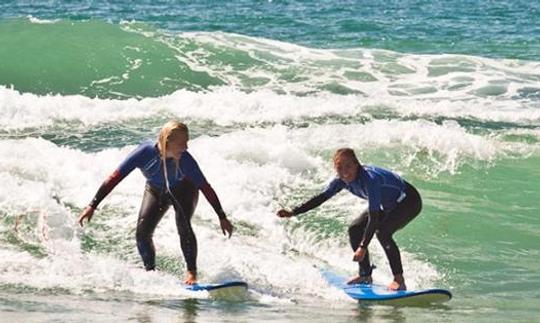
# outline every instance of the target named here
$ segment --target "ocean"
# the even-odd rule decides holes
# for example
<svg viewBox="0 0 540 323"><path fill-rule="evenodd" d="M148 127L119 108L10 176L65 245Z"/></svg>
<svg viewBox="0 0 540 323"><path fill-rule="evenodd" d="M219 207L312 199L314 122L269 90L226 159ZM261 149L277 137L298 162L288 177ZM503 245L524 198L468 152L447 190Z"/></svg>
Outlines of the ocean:
<svg viewBox="0 0 540 323"><path fill-rule="evenodd" d="M0 260L0 322L402 322L538 322L540 316L540 1L242 1L50 1L1 1L0 10ZM448 288L455 296L448 303L419 307L359 304L323 281L321 268L352 276L357 268L348 245L347 225L367 207L367 202L343 192L311 212L286 221L274 215L280 207L293 207L320 192L333 175L332 154L340 147L353 147L362 162L395 170L418 188L425 204L421 215L394 236L400 246L408 289ZM89 225L81 229L75 221L103 181L140 142L156 136L161 126L173 117L188 124L191 136L189 149L217 193L236 230L231 240L223 237L213 208L201 197L192 223L199 243L199 280L241 279L250 283L248 298L240 303L213 299L204 293L194 295L179 287L185 268L171 210L164 218L153 235L157 250L157 272L145 272L135 246L135 228L145 180L139 171L133 172L105 199ZM392 276L382 249L375 238L370 248L375 265L374 280L386 285Z"/></svg>

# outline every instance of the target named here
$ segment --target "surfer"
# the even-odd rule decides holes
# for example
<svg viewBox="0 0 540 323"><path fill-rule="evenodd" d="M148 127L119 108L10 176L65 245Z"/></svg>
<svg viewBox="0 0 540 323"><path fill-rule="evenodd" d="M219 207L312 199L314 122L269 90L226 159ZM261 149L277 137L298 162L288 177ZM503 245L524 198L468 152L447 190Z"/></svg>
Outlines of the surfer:
<svg viewBox="0 0 540 323"><path fill-rule="evenodd" d="M380 167L365 165L361 165L352 149L348 148L337 149L333 158L335 171L337 175L326 187L321 193L313 197L304 203L290 210L282 209L277 212L278 217L286 218L298 215L317 207L344 189L361 198L368 200L368 208L350 224L348 231L350 244L354 252L353 261L359 262L359 274L349 280L349 284L359 283L372 284L372 268L370 263L368 246L375 233L386 254L394 277L388 288L394 290L406 290L400 253L397 245L393 238L394 233L405 226L421 212L422 202L420 195L414 187L395 173Z"/></svg>
<svg viewBox="0 0 540 323"><path fill-rule="evenodd" d="M155 228L171 204L175 211L176 224L182 250L187 267L187 272L184 283L191 285L197 282L197 269L196 265L197 251L197 241L190 222L198 201L198 190L202 191L205 197L212 206L218 217L223 234L231 236L233 231L233 227L223 210L217 195L204 176L193 156L187 151L188 147L189 134L188 127L184 124L174 120L166 123L160 131L157 142L149 140L139 145L102 184L89 205L83 210L78 219L79 224L83 226L84 220L90 221L99 204L113 189L117 184L136 168L140 169L146 179L146 185L138 218L136 232L137 246L146 270L155 270L155 249L152 238Z"/></svg>

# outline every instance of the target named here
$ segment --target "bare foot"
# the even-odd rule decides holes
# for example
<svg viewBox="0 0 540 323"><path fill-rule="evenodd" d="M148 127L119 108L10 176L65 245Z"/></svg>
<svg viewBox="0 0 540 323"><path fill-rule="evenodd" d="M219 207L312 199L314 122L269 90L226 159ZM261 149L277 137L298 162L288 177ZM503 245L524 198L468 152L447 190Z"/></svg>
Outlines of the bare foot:
<svg viewBox="0 0 540 323"><path fill-rule="evenodd" d="M372 284L372 277L370 276L360 276L358 275L353 277L348 280L347 284Z"/></svg>
<svg viewBox="0 0 540 323"><path fill-rule="evenodd" d="M391 290L397 291L400 290L406 290L406 286L404 282L402 282L400 283L394 280L389 284L387 288Z"/></svg>
<svg viewBox="0 0 540 323"><path fill-rule="evenodd" d="M189 271L187 271L186 277L184 281L184 284L188 285L192 285L196 283L197 279L196 277L196 273Z"/></svg>

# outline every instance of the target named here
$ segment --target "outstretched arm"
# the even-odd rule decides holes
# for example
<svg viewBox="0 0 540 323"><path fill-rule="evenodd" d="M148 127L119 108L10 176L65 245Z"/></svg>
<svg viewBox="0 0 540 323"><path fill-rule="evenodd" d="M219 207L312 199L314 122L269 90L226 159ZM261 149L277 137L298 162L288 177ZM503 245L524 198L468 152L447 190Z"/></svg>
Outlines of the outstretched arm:
<svg viewBox="0 0 540 323"><path fill-rule="evenodd" d="M82 226L85 218L89 222L91 219L95 210L99 204L113 189L116 185L132 171L150 154L150 158L154 152L152 143L148 142L142 144L129 154L128 156L119 166L102 184L96 193L90 204L82 212L78 219L78 223Z"/></svg>
<svg viewBox="0 0 540 323"><path fill-rule="evenodd" d="M298 215L309 211L319 206L329 199L325 193L321 193L313 197L304 203L296 207L292 210L293 215Z"/></svg>
<svg viewBox="0 0 540 323"><path fill-rule="evenodd" d="M344 186L342 181L338 178L334 178L326 187L320 194L316 195L304 203L294 208L290 211L283 209L279 210L276 214L280 217L290 217L298 215L306 212L319 206L342 190Z"/></svg>
<svg viewBox="0 0 540 323"><path fill-rule="evenodd" d="M102 184L96 193L94 197L90 203L83 211L80 215L78 219L78 223L82 226L85 218L88 222L90 222L94 212L99 204L114 188L123 178L120 173L119 170L115 170Z"/></svg>
<svg viewBox="0 0 540 323"><path fill-rule="evenodd" d="M290 217L307 212L319 206L330 198L323 192L313 197L304 203L294 208L290 211L283 209L279 210L276 214L280 217Z"/></svg>

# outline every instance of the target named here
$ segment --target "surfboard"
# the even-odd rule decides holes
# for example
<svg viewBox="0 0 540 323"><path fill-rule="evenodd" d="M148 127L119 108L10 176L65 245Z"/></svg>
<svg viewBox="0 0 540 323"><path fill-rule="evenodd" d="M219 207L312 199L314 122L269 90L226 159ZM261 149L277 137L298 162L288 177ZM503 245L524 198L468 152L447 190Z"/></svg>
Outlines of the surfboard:
<svg viewBox="0 0 540 323"><path fill-rule="evenodd" d="M329 284L342 290L350 297L361 302L367 302L398 305L424 305L445 302L451 299L452 295L450 291L443 289L429 289L417 290L397 291L389 290L386 286L375 284L354 284L348 285L346 278L333 273L329 271L321 271L322 275Z"/></svg>
<svg viewBox="0 0 540 323"><path fill-rule="evenodd" d="M234 301L244 300L247 296L248 283L241 281L223 281L225 282L211 283L198 283L193 285L189 285L181 284L184 288L190 291L197 292L205 291L208 292L210 297L216 299L220 299Z"/></svg>

